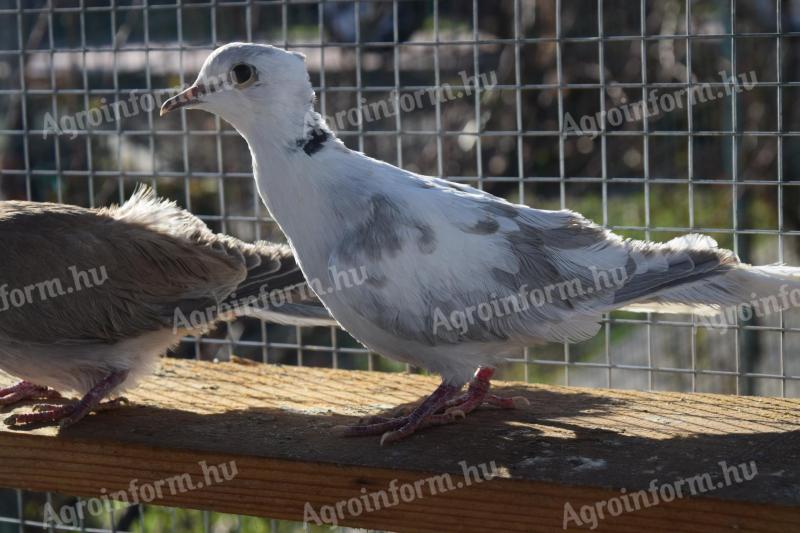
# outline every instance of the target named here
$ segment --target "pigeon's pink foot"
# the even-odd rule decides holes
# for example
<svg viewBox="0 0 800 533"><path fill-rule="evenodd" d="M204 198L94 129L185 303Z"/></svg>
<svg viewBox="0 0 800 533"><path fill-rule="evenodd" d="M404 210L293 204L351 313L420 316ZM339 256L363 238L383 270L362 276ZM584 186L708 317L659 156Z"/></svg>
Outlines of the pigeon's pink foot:
<svg viewBox="0 0 800 533"><path fill-rule="evenodd" d="M446 403L446 408L443 414L455 417L464 417L484 403L506 409L520 408L531 404L526 398L519 396L507 398L489 394L491 385L490 381L495 369L487 367L480 367L476 372L474 377L470 382L467 392L459 397L451 400Z"/></svg>
<svg viewBox="0 0 800 533"><path fill-rule="evenodd" d="M114 372L94 386L83 398L78 401L60 405L42 404L33 407L34 412L9 416L5 422L11 426L25 426L35 424L53 424L58 423L61 428L69 427L82 419L90 413L116 408L126 402L125 398L120 398L102 403L103 398L127 378L128 371Z"/></svg>
<svg viewBox="0 0 800 533"><path fill-rule="evenodd" d="M15 426L37 424L53 424L58 423L62 427L67 427L77 422L84 417L90 412L99 412L113 410L129 403L127 399L123 397L119 397L112 400L101 402L85 412L82 412L82 406L80 401L57 405L55 404L38 404L34 406L31 413L16 415L10 418Z"/></svg>
<svg viewBox="0 0 800 533"><path fill-rule="evenodd" d="M11 416L7 418L5 422L11 426L22 426L36 424L53 424L65 419L76 412L77 402L62 405L40 404L33 407L33 412Z"/></svg>
<svg viewBox="0 0 800 533"><path fill-rule="evenodd" d="M528 400L521 396L506 398L488 394L491 378L495 370L487 367L480 367L471 381L467 392L457 398L452 398L460 389L444 382L421 404L407 415L394 418L377 416L367 419L366 423L352 426L337 426L334 431L343 436L361 436L382 434L381 445L393 442L408 437L420 429L431 426L448 424L460 417L462 418L484 403L503 408L511 409L529 405Z"/></svg>
<svg viewBox="0 0 800 533"><path fill-rule="evenodd" d="M0 406L6 406L30 399L56 399L61 397L58 392L26 381L23 381L11 387L0 389Z"/></svg>
<svg viewBox="0 0 800 533"><path fill-rule="evenodd" d="M428 426L446 424L452 422L452 416L443 414L435 414L444 408L448 399L458 392L458 388L443 382L436 390L408 415L394 418L373 417L368 424L348 426L336 426L335 431L342 436L362 436L382 434L381 445L393 442L409 436L417 430Z"/></svg>

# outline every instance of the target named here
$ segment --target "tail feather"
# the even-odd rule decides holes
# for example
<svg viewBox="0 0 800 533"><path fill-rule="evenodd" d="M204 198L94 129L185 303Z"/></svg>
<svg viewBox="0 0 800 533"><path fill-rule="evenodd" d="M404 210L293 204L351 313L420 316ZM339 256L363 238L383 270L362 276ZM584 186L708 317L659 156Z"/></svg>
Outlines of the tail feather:
<svg viewBox="0 0 800 533"><path fill-rule="evenodd" d="M246 278L238 285L232 298L239 299L246 297L255 297L267 295L274 291L290 291L295 288L306 285L306 280L289 246L260 241L254 244L250 244L228 237L228 239L241 249L249 261ZM312 299L316 299L311 291L302 291Z"/></svg>
<svg viewBox="0 0 800 533"><path fill-rule="evenodd" d="M285 325L304 326L336 326L338 324L331 316L325 307L318 305L287 303L280 306L268 308L258 308L250 307L245 310L241 315L255 318L266 321Z"/></svg>
<svg viewBox="0 0 800 533"><path fill-rule="evenodd" d="M248 316L280 324L302 326L333 326L338 325L309 286L290 248L286 245L258 242L251 245L229 238L236 243L251 260L247 272L247 276L225 302L236 307L236 303L248 301L248 305L244 305L236 311L237 316Z"/></svg>
<svg viewBox="0 0 800 533"><path fill-rule="evenodd" d="M648 270L634 275L616 295L617 308L630 311L670 313L693 313L703 315L717 314L725 307L738 305L766 298L782 296L792 289L800 289L800 268L779 265L753 266L742 263L731 251L719 248L713 239L699 235L688 235L661 245L656 245L652 248L665 256L667 267L663 269Z"/></svg>

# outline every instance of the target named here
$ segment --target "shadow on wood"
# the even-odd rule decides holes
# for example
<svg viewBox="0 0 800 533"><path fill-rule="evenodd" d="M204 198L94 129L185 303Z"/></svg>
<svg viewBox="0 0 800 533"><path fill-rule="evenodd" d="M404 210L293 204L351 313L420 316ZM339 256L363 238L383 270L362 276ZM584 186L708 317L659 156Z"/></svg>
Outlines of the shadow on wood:
<svg viewBox="0 0 800 533"><path fill-rule="evenodd" d="M127 490L135 478L139 486L185 474L202 481L201 460L212 466L235 461L237 476L228 481L173 494L166 490L154 503L303 521L306 502L318 513L322 506L346 501L399 485L419 483L423 490L410 501L395 500L372 513L343 506L343 524L401 531L543 531L563 528L567 502L575 509L616 497L666 485L674 488L655 496L660 504L610 517L607 508L600 528L618 531L660 530L710 531L734 528L781 532L800 525L800 420L797 416L800 400L573 388L500 383L498 392L528 397L531 407L513 412L484 408L456 424L428 429L408 440L381 449L378 437L344 439L331 435L331 427L417 401L436 386L436 379L422 376L229 363L218 364L164 359L159 373L130 395L133 406L95 415L58 434L54 427L23 432L0 428L0 485L89 496ZM707 473L708 485L696 497L670 498L677 486L689 497L689 478ZM750 480L723 474L722 461L731 468L754 464L758 473ZM430 477L449 473L452 490L440 491ZM497 474L493 480L482 480L480 466ZM465 477L464 467L477 467Z"/></svg>

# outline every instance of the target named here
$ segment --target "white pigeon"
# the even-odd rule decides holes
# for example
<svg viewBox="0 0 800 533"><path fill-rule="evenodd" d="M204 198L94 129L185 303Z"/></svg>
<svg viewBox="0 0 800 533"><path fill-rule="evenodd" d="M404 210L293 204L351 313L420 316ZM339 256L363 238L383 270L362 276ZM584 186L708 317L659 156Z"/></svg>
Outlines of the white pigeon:
<svg viewBox="0 0 800 533"><path fill-rule="evenodd" d="M58 422L63 428L75 423L92 411L115 406L119 401L100 403L106 397L131 388L152 369L160 355L186 335L203 333L218 321L250 316L296 325L332 325L336 324L312 294L288 247L264 242L246 243L228 236L212 233L201 220L170 202L157 199L151 190L143 186L122 206L94 210L68 205L14 201L0 202L0 247L4 252L0 267L0 369L25 381L0 390L0 407L24 401L61 398L61 393L76 392L83 397L75 402L39 405L33 413L12 416L7 422L19 426Z"/></svg>
<svg viewBox="0 0 800 533"><path fill-rule="evenodd" d="M511 203L471 187L406 171L343 146L313 107L315 99L303 55L266 45L234 43L218 48L207 58L194 85L162 105L161 114L183 107L208 111L228 121L248 141L258 190L269 211L285 233L307 278L325 278L334 269L364 268L368 275L359 286L318 295L340 325L371 350L443 375L438 389L408 415L345 428L344 435L383 434L382 444L406 437L421 427L446 423L485 402L503 407L519 406L524 401L489 396L489 380L497 364L523 347L544 342L579 342L597 334L603 313L620 308L661 312L717 312L721 307L776 293L782 285L800 286L800 269L781 266L751 266L741 263L731 251L720 249L712 238L692 234L660 244L622 238L569 210L549 211ZM477 367L467 393L456 395Z"/></svg>

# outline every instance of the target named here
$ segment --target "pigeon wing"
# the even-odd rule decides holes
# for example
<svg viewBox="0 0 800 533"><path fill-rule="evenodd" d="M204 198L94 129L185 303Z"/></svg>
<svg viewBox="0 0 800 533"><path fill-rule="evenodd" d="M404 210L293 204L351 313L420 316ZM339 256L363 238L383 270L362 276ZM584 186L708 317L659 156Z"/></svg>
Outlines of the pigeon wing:
<svg viewBox="0 0 800 533"><path fill-rule="evenodd" d="M624 240L571 211L546 211L515 205L464 185L420 177L416 183L416 191L372 196L366 218L354 226L330 259L330 266L337 269L364 268L367 275L365 283L347 290L352 310L389 333L430 345L497 341L525 345L544 341L577 342L592 337L599 330L602 313L647 299L675 285L695 281L720 272L735 261L707 243L677 242L655 244Z"/></svg>
<svg viewBox="0 0 800 533"><path fill-rule="evenodd" d="M0 203L0 241L5 257L0 266L0 278L6 289L5 299L0 298L0 335L14 340L46 343L96 341L111 343L147 332L172 326L176 310L208 309L226 298L247 275L247 268L238 255L225 253L222 247L200 246L186 239L156 231L144 224L116 219L108 214L70 206L21 202Z"/></svg>

